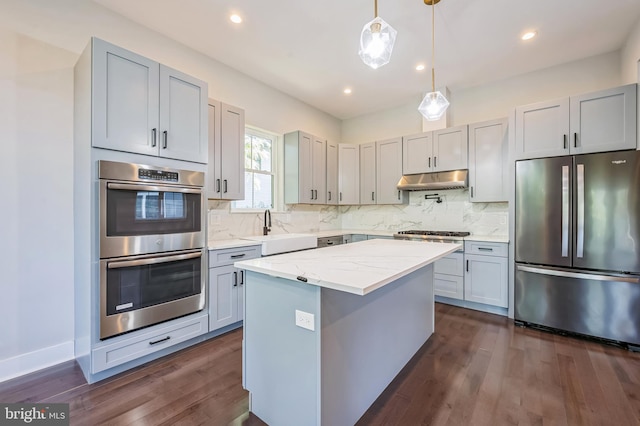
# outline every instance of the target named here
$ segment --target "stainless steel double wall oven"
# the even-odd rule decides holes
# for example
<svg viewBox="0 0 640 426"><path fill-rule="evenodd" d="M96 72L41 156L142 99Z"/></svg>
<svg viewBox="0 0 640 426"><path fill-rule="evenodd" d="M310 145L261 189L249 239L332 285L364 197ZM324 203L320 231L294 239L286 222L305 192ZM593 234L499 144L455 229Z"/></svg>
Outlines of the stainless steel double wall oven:
<svg viewBox="0 0 640 426"><path fill-rule="evenodd" d="M199 311L204 308L206 267L203 203L204 172L181 170L107 161L100 161L98 165L99 189L100 317L100 338L104 339Z"/></svg>

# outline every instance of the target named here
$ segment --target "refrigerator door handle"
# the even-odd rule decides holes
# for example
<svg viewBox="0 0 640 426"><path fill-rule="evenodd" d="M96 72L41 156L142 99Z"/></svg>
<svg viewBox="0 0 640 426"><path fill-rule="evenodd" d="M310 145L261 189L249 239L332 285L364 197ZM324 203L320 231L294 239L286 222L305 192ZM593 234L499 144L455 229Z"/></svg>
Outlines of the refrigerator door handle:
<svg viewBox="0 0 640 426"><path fill-rule="evenodd" d="M584 211L585 207L584 202L584 189L585 185L584 180L584 164L577 164L577 226L576 257L581 259L584 255L584 222L585 216Z"/></svg>
<svg viewBox="0 0 640 426"><path fill-rule="evenodd" d="M627 277L627 276L608 275L574 272L562 270L541 268L521 265L517 265L517 270L521 271L553 276L569 278L585 279L601 281L623 282L636 283L640 283L640 277L634 276Z"/></svg>
<svg viewBox="0 0 640 426"><path fill-rule="evenodd" d="M561 257L568 257L569 233L569 205L570 201L569 198L569 166L562 166L562 229L561 233L562 243L562 250Z"/></svg>

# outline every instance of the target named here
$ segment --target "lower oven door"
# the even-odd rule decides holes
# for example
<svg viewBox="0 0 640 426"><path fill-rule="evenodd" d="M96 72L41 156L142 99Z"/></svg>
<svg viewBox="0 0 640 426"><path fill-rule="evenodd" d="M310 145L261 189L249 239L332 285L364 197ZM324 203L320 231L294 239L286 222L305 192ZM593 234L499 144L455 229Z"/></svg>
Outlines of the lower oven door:
<svg viewBox="0 0 640 426"><path fill-rule="evenodd" d="M100 339L106 338L183 316L203 309L205 302L205 280L206 274L205 249L165 253L161 255L138 256L100 260Z"/></svg>

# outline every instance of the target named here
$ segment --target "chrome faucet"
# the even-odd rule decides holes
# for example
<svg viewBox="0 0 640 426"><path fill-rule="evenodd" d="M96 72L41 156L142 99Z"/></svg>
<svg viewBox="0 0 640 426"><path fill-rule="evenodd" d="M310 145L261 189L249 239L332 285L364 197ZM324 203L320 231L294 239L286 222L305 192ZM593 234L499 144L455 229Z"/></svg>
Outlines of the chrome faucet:
<svg viewBox="0 0 640 426"><path fill-rule="evenodd" d="M271 214L269 209L267 209L264 214L264 218L263 235L268 235L268 233L271 229L272 224L271 223Z"/></svg>

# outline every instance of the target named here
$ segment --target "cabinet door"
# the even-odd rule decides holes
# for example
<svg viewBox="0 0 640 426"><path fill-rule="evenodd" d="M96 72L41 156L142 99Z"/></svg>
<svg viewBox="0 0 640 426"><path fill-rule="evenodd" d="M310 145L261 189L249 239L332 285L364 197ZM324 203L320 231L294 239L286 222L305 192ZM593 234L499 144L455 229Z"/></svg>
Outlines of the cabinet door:
<svg viewBox="0 0 640 426"><path fill-rule="evenodd" d="M464 299L464 278L461 276L450 275L434 273L434 295L439 296L462 300Z"/></svg>
<svg viewBox="0 0 640 426"><path fill-rule="evenodd" d="M238 297L239 271L231 265L209 269L209 332L234 323L238 321Z"/></svg>
<svg viewBox="0 0 640 426"><path fill-rule="evenodd" d="M433 131L433 169L436 171L445 171L452 170L467 169L468 159L467 161L468 145L468 130L467 125L464 125Z"/></svg>
<svg viewBox="0 0 640 426"><path fill-rule="evenodd" d="M570 98L571 137L570 146L571 154L577 154L629 149L636 149L636 83L624 86L596 92Z"/></svg>
<svg viewBox="0 0 640 426"><path fill-rule="evenodd" d="M311 170L312 174L312 188L313 192L312 203L317 204L326 204L326 198L327 155L326 146L326 140L324 140L314 136L312 139L312 166Z"/></svg>
<svg viewBox="0 0 640 426"><path fill-rule="evenodd" d="M326 183L327 187L326 190L326 203L332 205L338 204L338 143L327 142L327 152Z"/></svg>
<svg viewBox="0 0 640 426"><path fill-rule="evenodd" d="M299 203L311 203L313 199L312 184L312 169L313 165L312 158L312 149L313 139L311 135L301 132L300 131L298 137L299 155L298 159L299 187Z"/></svg>
<svg viewBox="0 0 640 426"><path fill-rule="evenodd" d="M219 158L220 167L221 171L220 175L221 183L221 198L232 200L243 200L245 196L244 167L244 151L245 127L244 110L227 104L221 103L221 110L220 124L221 128L220 137L221 154Z"/></svg>
<svg viewBox="0 0 640 426"><path fill-rule="evenodd" d="M339 152L338 159L339 204L353 205L360 203L359 193L360 183L359 160L359 145L339 144L338 148Z"/></svg>
<svg viewBox="0 0 640 426"><path fill-rule="evenodd" d="M502 307L508 307L508 297L507 258L477 255L465 254L465 262L466 264L464 282L465 289L464 290L465 300L491 305Z"/></svg>
<svg viewBox="0 0 640 426"><path fill-rule="evenodd" d="M403 174L412 174L425 173L434 171L432 168L433 145L432 132L422 133L403 137Z"/></svg>
<svg viewBox="0 0 640 426"><path fill-rule="evenodd" d="M402 138L396 138L383 141L376 142L376 174L377 204L401 204L403 201L401 195L401 191L397 189L397 184L402 176Z"/></svg>
<svg viewBox="0 0 640 426"><path fill-rule="evenodd" d="M569 97L557 100L547 101L516 108L515 153L516 159L526 159L565 155L569 154Z"/></svg>
<svg viewBox="0 0 640 426"><path fill-rule="evenodd" d="M209 199L220 199L222 195L221 159L222 153L220 130L221 126L220 119L221 103L212 99L208 99L208 138L209 142L208 159L207 193Z"/></svg>
<svg viewBox="0 0 640 426"><path fill-rule="evenodd" d="M144 57L98 39L93 38L92 71L92 145L96 147L149 155L157 155L160 135L159 122L159 64Z"/></svg>
<svg viewBox="0 0 640 426"><path fill-rule="evenodd" d="M471 202L492 202L507 201L507 187L508 171L507 167L508 155L508 119L493 120L469 125L469 193Z"/></svg>
<svg viewBox="0 0 640 426"><path fill-rule="evenodd" d="M360 144L360 200L361 204L376 204L376 142L364 144Z"/></svg>
<svg viewBox="0 0 640 426"><path fill-rule="evenodd" d="M160 156L170 158L203 163L207 162L208 147L207 130L207 83L176 70L160 64Z"/></svg>

